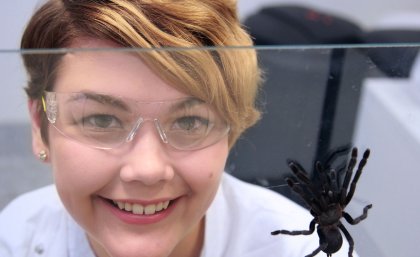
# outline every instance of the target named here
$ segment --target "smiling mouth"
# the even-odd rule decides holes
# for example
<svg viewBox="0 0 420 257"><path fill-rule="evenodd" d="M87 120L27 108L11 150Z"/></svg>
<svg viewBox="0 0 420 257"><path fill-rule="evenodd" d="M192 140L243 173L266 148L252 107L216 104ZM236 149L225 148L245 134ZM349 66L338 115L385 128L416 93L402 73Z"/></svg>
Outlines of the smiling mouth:
<svg viewBox="0 0 420 257"><path fill-rule="evenodd" d="M154 204L143 205L136 203L131 203L119 201L109 200L110 203L121 210L130 213L138 215L152 215L156 214L165 210L169 207L173 200L169 200L161 202Z"/></svg>

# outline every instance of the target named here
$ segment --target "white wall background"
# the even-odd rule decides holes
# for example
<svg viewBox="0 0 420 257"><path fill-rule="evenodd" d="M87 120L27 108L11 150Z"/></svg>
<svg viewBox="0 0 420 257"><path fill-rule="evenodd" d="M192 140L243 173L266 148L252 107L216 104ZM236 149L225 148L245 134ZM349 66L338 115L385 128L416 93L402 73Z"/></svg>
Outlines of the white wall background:
<svg viewBox="0 0 420 257"><path fill-rule="evenodd" d="M23 72L20 68L20 60L18 54L14 53L0 53L0 71L1 76L0 81L1 92L0 97L0 125L7 123L24 122L28 120L25 97L23 92L24 80L25 77ZM7 49L17 49L19 46L19 41L24 27L35 7L38 0L18 0L16 1L3 1L0 11L0 51Z"/></svg>

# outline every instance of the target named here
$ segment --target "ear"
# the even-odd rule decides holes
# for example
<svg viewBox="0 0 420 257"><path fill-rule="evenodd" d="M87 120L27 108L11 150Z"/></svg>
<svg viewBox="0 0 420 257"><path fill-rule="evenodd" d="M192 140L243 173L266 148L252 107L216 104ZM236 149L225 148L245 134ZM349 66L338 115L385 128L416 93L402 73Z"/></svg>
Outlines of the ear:
<svg viewBox="0 0 420 257"><path fill-rule="evenodd" d="M41 108L42 108L42 104L40 101L36 100L29 100L28 102L28 106L30 117L31 124L32 144L33 154L38 157L42 150L43 151L48 154L49 150L46 144L43 142L41 134L41 119L40 115L38 111L41 104ZM41 161L48 162L48 159L44 160Z"/></svg>

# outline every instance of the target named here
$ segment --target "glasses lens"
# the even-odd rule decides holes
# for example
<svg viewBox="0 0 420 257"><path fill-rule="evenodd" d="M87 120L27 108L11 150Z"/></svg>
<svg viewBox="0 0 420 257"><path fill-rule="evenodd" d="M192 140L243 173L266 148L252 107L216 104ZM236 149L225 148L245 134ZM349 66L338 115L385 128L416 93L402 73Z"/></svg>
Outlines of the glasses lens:
<svg viewBox="0 0 420 257"><path fill-rule="evenodd" d="M164 131L168 141L174 148L182 150L193 150L203 148L214 144L227 134L229 127L221 118L212 111L209 105L204 102L192 98L172 106L168 114L163 117L165 118L159 120Z"/></svg>
<svg viewBox="0 0 420 257"><path fill-rule="evenodd" d="M46 92L46 102L47 116L56 129L66 136L85 144L98 148L108 149L117 147L123 143L132 139L145 121L158 121L157 128L165 142L180 150L192 150L206 147L219 141L229 131L229 126L216 115L206 103L193 98L188 98L164 102L141 102L130 99L100 94L82 93L64 93ZM140 119L143 123L139 124Z"/></svg>
<svg viewBox="0 0 420 257"><path fill-rule="evenodd" d="M66 136L85 144L100 148L114 148L122 143L131 129L135 120L135 116L130 105L118 98L99 94L81 93L54 93L48 92L46 97L47 101L47 116L56 116L56 120L53 124L60 132ZM55 110L56 114L52 114Z"/></svg>

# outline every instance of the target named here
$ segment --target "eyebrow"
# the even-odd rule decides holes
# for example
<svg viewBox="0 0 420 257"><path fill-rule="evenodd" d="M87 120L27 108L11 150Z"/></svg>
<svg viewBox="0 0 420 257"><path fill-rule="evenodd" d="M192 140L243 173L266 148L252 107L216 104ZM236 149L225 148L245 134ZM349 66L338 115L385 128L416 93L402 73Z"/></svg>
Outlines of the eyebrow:
<svg viewBox="0 0 420 257"><path fill-rule="evenodd" d="M116 97L109 95L95 93L87 92L81 92L71 97L68 101L77 101L83 99L87 99L92 100L101 104L115 106L122 110L129 111L130 107L122 100ZM194 97L190 97L180 102L177 102L170 107L171 111L176 111L184 109L186 107L191 107L199 105L206 104L206 102Z"/></svg>
<svg viewBox="0 0 420 257"><path fill-rule="evenodd" d="M182 109L186 107L190 107L198 105L205 104L206 102L197 98L193 97L190 97L185 100L181 102L174 104L171 108L171 109L176 110Z"/></svg>
<svg viewBox="0 0 420 257"><path fill-rule="evenodd" d="M121 100L115 97L109 95L99 94L87 92L81 92L70 98L69 101L77 101L81 99L87 99L92 100L101 104L115 106L125 111L127 111L130 109L128 105Z"/></svg>

